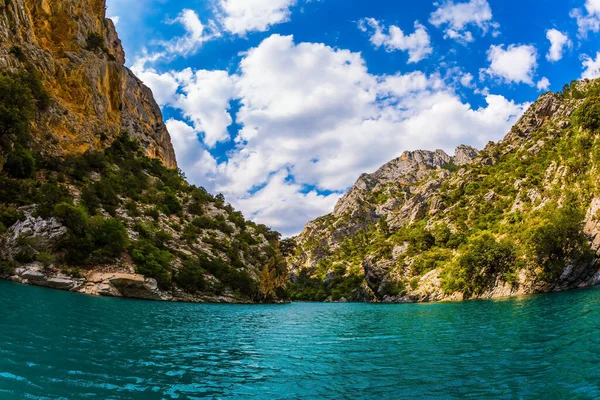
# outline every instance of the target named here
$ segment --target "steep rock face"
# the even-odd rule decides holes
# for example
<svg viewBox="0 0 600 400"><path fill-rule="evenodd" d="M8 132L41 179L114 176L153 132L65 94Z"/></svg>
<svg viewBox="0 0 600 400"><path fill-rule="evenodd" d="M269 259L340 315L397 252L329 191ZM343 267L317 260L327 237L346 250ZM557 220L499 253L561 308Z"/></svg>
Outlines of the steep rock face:
<svg viewBox="0 0 600 400"><path fill-rule="evenodd" d="M167 166L173 168L177 165L173 148L159 109L150 92L124 65L125 56L112 21L105 19L105 0L10 0L0 6L0 41L5 44L0 47L0 69L9 70L32 68L38 71L45 88L51 95L53 100L49 110L38 118L32 131L39 151L45 154L59 156L78 155L89 149L101 150L111 144L122 130L127 130L142 143L149 156L160 159Z"/></svg>
<svg viewBox="0 0 600 400"><path fill-rule="evenodd" d="M583 80L566 87L563 93L547 93L532 105L501 142L490 144L481 152L467 146L459 146L452 158L440 152L409 152L385 165L376 173L363 175L337 205L334 213L310 222L296 240L297 250L289 259L293 278L292 296L300 299L349 298L354 300L395 302L497 297L590 286L600 283L600 273L597 259L600 254L600 178L600 141L596 127L600 124L597 104L600 100L600 81Z"/></svg>
<svg viewBox="0 0 600 400"><path fill-rule="evenodd" d="M242 303L279 301L285 297L286 265L279 252L280 235L267 227L248 221L220 196L213 196L204 189L188 184L178 169L170 137L152 93L125 65L125 55L113 22L105 18L105 0L5 0L0 6L0 112L2 119L0 137L0 279L94 295L177 301Z"/></svg>
<svg viewBox="0 0 600 400"><path fill-rule="evenodd" d="M422 150L407 152L383 166L373 174L363 174L349 191L338 202L333 213L309 223L298 237L300 247L311 246L312 251L304 252L289 264L293 272L303 268L313 268L322 260L338 249L344 240L364 230L368 230L370 226L383 218L392 226L400 226L409 221L414 221L429 212L434 213L442 206L441 200L435 197L436 190L450 173L442 167L458 162L464 164L473 159L477 154L477 150L467 146L461 146L456 150L456 154L453 158L441 150L431 151ZM424 185L420 184L427 178L431 179Z"/></svg>

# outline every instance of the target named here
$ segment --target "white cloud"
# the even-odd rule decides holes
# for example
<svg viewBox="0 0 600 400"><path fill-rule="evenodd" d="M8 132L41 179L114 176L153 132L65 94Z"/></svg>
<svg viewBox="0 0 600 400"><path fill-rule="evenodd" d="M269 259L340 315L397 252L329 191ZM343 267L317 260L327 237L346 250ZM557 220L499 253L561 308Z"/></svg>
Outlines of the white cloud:
<svg viewBox="0 0 600 400"><path fill-rule="evenodd" d="M320 195L314 190L304 193L302 187L292 182L287 181L288 175L287 171L283 170L270 177L265 187L256 192L237 201L237 205L242 209L251 212L245 217L258 220L269 226L276 226L278 230L286 235L298 234L298 229L314 218L332 210L340 197L340 194Z"/></svg>
<svg viewBox="0 0 600 400"><path fill-rule="evenodd" d="M573 45L567 34L562 33L556 29L551 29L546 32L546 38L551 42L551 46L549 51L546 56L547 60L552 62L556 62L562 59L565 46L569 48Z"/></svg>
<svg viewBox="0 0 600 400"><path fill-rule="evenodd" d="M570 16L576 19L579 29L579 37L586 38L589 31L596 33L600 31L600 0L586 0L585 5L585 11L579 8L571 10Z"/></svg>
<svg viewBox="0 0 600 400"><path fill-rule="evenodd" d="M199 17L195 11L188 9L184 9L174 20L168 21L171 25L177 23L182 25L185 31L184 35L168 41L159 42L158 44L164 47L166 52L163 56L171 57L175 55L187 56L196 53L203 44L208 41L222 36L214 21L210 21L206 24L202 23Z"/></svg>
<svg viewBox="0 0 600 400"><path fill-rule="evenodd" d="M452 0L447 0L433 4L439 8L431 14L429 22L433 25L439 28L444 26L445 38L454 39L465 43L474 41L473 33L469 30L471 26L478 27L485 35L489 30L493 30L492 34L495 37L499 35L499 24L493 21L493 16L491 8L487 0L471 0L467 2L462 2L456 3Z"/></svg>
<svg viewBox="0 0 600 400"><path fill-rule="evenodd" d="M587 55L583 55L583 63L584 71L582 75L582 79L593 79L600 78L600 52L597 52L595 59Z"/></svg>
<svg viewBox="0 0 600 400"><path fill-rule="evenodd" d="M120 16L110 16L112 17L107 17L112 20L114 25L117 27L120 21Z"/></svg>
<svg viewBox="0 0 600 400"><path fill-rule="evenodd" d="M474 84L473 82L474 78L472 74L470 73L465 73L460 79L460 83L465 87L470 88L474 88Z"/></svg>
<svg viewBox="0 0 600 400"><path fill-rule="evenodd" d="M204 186L209 190L213 190L217 165L216 161L212 156L204 147L199 139L197 131L186 123L175 119L171 119L165 122L170 134L175 151L179 167L185 172L188 178L195 184Z"/></svg>
<svg viewBox="0 0 600 400"><path fill-rule="evenodd" d="M408 63L416 63L428 57L433 51L431 44L429 35L425 27L417 21L414 25L416 31L411 34L407 35L398 27L393 25L388 28L388 34L385 33L385 26L382 26L379 21L373 18L367 18L360 21L359 28L364 32L372 31L370 40L372 44L378 48L382 46L389 52L401 50L402 51L408 51L409 55Z"/></svg>
<svg viewBox="0 0 600 400"><path fill-rule="evenodd" d="M140 79L149 87L152 89L155 99L160 106L170 105L176 101L176 97L179 86L179 83L171 73L159 73L152 69L146 69L143 64L135 64L132 68L132 70L136 75Z"/></svg>
<svg viewBox="0 0 600 400"><path fill-rule="evenodd" d="M219 6L221 15L220 19L226 30L232 33L237 34L242 36L251 31L267 31L270 26L289 21L291 12L290 8L296 4L298 0L219 0Z"/></svg>
<svg viewBox="0 0 600 400"><path fill-rule="evenodd" d="M539 91L548 91L550 87L550 82L548 78L544 77L538 81L536 86Z"/></svg>
<svg viewBox="0 0 600 400"><path fill-rule="evenodd" d="M226 71L213 71L201 70L194 72L189 68L175 75L183 93L170 105L181 110L185 118L193 122L194 128L198 131L202 132L204 136L203 141L209 147L213 147L219 142L229 141L228 128L233 121L228 111L230 102L235 96L235 88L233 80Z"/></svg>
<svg viewBox="0 0 600 400"><path fill-rule="evenodd" d="M501 80L507 83L525 83L533 86L533 80L537 67L537 51L535 47L530 45L511 45L505 50L503 45L492 45L488 51L488 60L490 63L490 67L482 70L482 73Z"/></svg>
<svg viewBox="0 0 600 400"><path fill-rule="evenodd" d="M286 234L297 234L306 222L331 211L337 199L364 172L371 172L406 150L442 148L451 152L456 145L464 143L482 148L488 141L501 139L523 111L525 105L513 103L502 96L486 94L486 106L475 108L463 102L453 88L460 78L454 78L450 84L438 74L427 75L421 72L380 76L369 73L361 54L316 43L295 43L292 36L272 35L244 55L237 74L229 77L222 71L201 71L201 77L189 70L170 73L179 84L178 96L188 96L197 85L203 93L189 110L188 122L172 120L168 121L180 165L193 182L205 185L214 192L223 192L231 203L256 221L268 224ZM232 93L229 84L214 84L216 88L206 89L207 81L233 82L241 107L235 119L242 128L226 161L217 163L198 139L201 124L195 125L193 121L204 114L221 115L228 112L228 101ZM184 107L184 102L175 100L174 107Z"/></svg>

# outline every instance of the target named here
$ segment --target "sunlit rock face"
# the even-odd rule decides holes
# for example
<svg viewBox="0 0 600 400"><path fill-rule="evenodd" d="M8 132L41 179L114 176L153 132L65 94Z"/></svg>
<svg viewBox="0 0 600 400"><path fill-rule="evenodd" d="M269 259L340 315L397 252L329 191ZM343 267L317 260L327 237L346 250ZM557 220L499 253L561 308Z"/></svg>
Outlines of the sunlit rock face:
<svg viewBox="0 0 600 400"><path fill-rule="evenodd" d="M89 149L100 150L109 146L122 130L126 130L142 144L148 156L159 159L166 165L173 168L177 166L174 151L160 109L152 96L152 92L125 67L125 55L112 21L105 18L105 0L11 0L0 5L0 41L8 45L0 47L0 70L34 69L38 72L45 89L52 95L52 103L49 110L38 117L32 130L38 150L44 154L62 156L81 154Z"/></svg>

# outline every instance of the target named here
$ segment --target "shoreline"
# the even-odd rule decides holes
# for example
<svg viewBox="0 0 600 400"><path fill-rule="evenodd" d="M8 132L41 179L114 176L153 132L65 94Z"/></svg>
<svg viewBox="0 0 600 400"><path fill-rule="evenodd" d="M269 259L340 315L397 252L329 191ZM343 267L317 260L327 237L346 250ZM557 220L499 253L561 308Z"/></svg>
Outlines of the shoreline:
<svg viewBox="0 0 600 400"><path fill-rule="evenodd" d="M257 302L238 297L233 293L229 292L221 295L199 294L190 294L178 289L168 292L159 289L155 280L138 274L117 272L107 273L90 271L85 278L75 278L60 274L50 275L43 272L43 266L32 264L16 269L12 275L0 275L0 280L35 287L96 297L117 298L123 299L178 303L201 304L260 305L270 304L279 305L296 303L333 304L344 304L348 303L357 304L392 305L409 304L450 304L477 301L504 301L524 297L594 288L600 285L600 283L586 285L578 287L567 287L531 292L517 291L511 294L494 291L475 297L464 299L461 294L454 294L441 299L427 300L412 299L407 295L396 300L380 301L301 301Z"/></svg>

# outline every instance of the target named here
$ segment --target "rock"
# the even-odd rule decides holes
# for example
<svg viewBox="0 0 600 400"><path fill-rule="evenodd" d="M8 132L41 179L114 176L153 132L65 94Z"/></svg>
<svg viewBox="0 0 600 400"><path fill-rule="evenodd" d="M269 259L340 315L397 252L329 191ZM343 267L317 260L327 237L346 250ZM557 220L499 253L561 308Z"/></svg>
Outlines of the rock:
<svg viewBox="0 0 600 400"><path fill-rule="evenodd" d="M16 269L15 274L12 278L13 281L54 289L68 291L74 291L80 288L85 281L82 279L77 279L60 274L53 276L45 272L43 266L39 263L33 263Z"/></svg>
<svg viewBox="0 0 600 400"><path fill-rule="evenodd" d="M9 69L22 68L26 65L40 72L45 89L51 94L53 101L48 112L41 115L32 127L34 142L44 142L44 154L59 156L78 155L90 149L100 150L109 145L125 129L145 147L148 156L158 158L167 166L173 168L177 166L172 145L159 108L148 89L124 66L125 55L113 22L105 17L106 0L61 0L49 1L11 0L10 5L1 8L0 39L3 43L19 46L23 54L23 62L9 52L10 45L0 47L0 68ZM88 38L90 34L97 34L105 40L104 48L88 49Z"/></svg>
<svg viewBox="0 0 600 400"><path fill-rule="evenodd" d="M30 238L31 245L37 248L44 249L53 249L67 232L67 229L54 218L46 220L32 215L36 207L29 207L20 209L26 219L17 222L9 228L9 236L5 245L11 255L19 251L20 247L18 240L21 237L25 237Z"/></svg>
<svg viewBox="0 0 600 400"><path fill-rule="evenodd" d="M479 152L474 148L470 146L462 145L456 148L455 155L453 159L454 164L458 166L466 165L470 163L478 156Z"/></svg>
<svg viewBox="0 0 600 400"><path fill-rule="evenodd" d="M492 189L491 191L487 193L484 197L484 200L487 202L491 202L495 199L497 195L496 194Z"/></svg>

